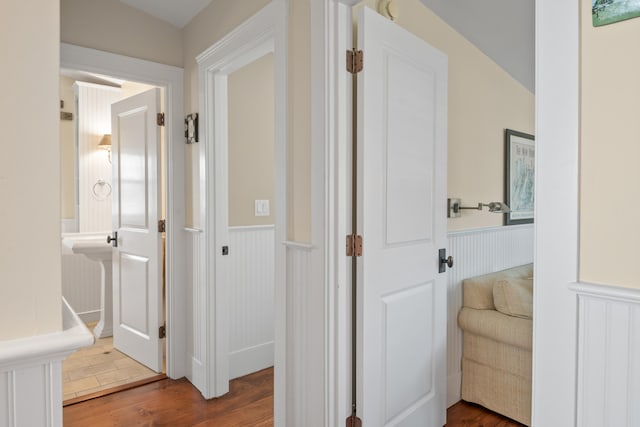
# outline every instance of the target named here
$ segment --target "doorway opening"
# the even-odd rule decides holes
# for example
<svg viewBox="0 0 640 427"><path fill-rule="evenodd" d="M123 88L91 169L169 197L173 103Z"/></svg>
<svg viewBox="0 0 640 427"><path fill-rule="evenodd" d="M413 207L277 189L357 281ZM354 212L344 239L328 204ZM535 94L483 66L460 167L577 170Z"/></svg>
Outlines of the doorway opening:
<svg viewBox="0 0 640 427"><path fill-rule="evenodd" d="M94 334L95 342L93 346L77 351L63 362L63 400L66 405L136 385L148 383L165 377L166 367L164 360L165 349L162 340L162 363L150 366L114 340L113 274L112 249L106 238L111 235L113 212L113 196L120 193L111 171L119 153L112 153L112 131L111 108L114 103L153 89L155 86L88 72L62 68L60 77L61 113L60 137L61 147L62 265L63 296ZM165 319L166 296L164 235L160 237L161 248L155 260L162 272L156 287L159 293L162 319ZM161 165L159 173L160 217L166 217L165 167L164 154L165 138L161 129L159 152Z"/></svg>

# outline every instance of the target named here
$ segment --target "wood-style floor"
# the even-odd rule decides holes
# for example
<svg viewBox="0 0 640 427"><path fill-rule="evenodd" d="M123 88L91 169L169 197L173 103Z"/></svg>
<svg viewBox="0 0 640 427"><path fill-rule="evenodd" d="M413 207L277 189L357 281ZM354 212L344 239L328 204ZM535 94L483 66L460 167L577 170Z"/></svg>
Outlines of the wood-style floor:
<svg viewBox="0 0 640 427"><path fill-rule="evenodd" d="M182 427L193 426L231 426L264 427L273 425L273 369L271 368L231 381L230 392L223 397L206 401L197 390L185 379L175 381L167 379L107 396L68 406L63 409L64 423L65 427L162 426ZM447 410L447 427L521 427L522 425L478 406L461 401Z"/></svg>

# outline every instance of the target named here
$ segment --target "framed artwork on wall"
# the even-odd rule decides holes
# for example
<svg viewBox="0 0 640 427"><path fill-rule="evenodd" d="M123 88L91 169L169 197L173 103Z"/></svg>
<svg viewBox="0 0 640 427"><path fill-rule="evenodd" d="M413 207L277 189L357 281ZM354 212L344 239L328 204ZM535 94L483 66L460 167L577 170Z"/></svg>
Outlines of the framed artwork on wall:
<svg viewBox="0 0 640 427"><path fill-rule="evenodd" d="M636 0L592 0L592 22L594 27L605 25L633 18L640 17L640 3Z"/></svg>
<svg viewBox="0 0 640 427"><path fill-rule="evenodd" d="M535 167L535 140L533 135L507 129L505 129L505 201L512 211L505 215L505 225L532 223L534 219Z"/></svg>
<svg viewBox="0 0 640 427"><path fill-rule="evenodd" d="M187 144L198 143L198 113L194 113L186 116L185 121L185 136Z"/></svg>

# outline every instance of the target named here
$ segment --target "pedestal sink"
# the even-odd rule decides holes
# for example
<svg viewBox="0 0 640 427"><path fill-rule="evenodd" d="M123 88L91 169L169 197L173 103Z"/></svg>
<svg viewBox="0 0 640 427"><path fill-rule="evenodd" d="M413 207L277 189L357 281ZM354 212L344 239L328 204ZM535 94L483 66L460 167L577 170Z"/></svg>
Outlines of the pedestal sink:
<svg viewBox="0 0 640 427"><path fill-rule="evenodd" d="M63 234L62 245L75 254L81 254L94 261L99 262L101 269L101 310L100 319L93 331L96 338L101 338L108 337L113 335L112 281L112 246L106 242L107 233L96 233L94 234L78 233Z"/></svg>

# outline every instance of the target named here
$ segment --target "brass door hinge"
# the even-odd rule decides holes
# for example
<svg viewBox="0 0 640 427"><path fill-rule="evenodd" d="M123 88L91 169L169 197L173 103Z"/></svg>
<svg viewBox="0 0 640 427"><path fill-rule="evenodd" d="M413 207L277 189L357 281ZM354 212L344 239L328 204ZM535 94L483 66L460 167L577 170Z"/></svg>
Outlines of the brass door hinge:
<svg viewBox="0 0 640 427"><path fill-rule="evenodd" d="M163 219L162 219L158 221L158 232L161 233L166 231L166 221Z"/></svg>
<svg viewBox="0 0 640 427"><path fill-rule="evenodd" d="M350 257L354 256L358 257L362 256L363 246L363 241L362 236L358 235L346 235L346 255Z"/></svg>
<svg viewBox="0 0 640 427"><path fill-rule="evenodd" d="M166 337L166 324L163 324L163 325L159 327L159 339L167 338Z"/></svg>
<svg viewBox="0 0 640 427"><path fill-rule="evenodd" d="M158 113L157 116L157 125L160 126L165 126L165 114L163 113Z"/></svg>
<svg viewBox="0 0 640 427"><path fill-rule="evenodd" d="M346 63L347 71L352 74L356 74L363 70L363 51L361 50L352 49L346 51Z"/></svg>

